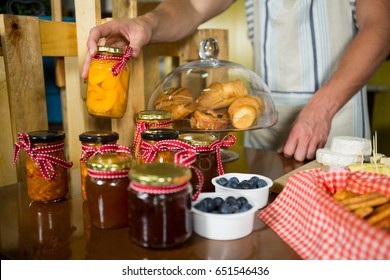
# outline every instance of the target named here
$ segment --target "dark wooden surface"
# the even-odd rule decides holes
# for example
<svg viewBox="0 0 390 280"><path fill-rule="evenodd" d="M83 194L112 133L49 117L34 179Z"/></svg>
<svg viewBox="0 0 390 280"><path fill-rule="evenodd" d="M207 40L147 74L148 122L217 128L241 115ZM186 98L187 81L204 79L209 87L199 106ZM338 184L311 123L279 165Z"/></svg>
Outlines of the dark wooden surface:
<svg viewBox="0 0 390 280"><path fill-rule="evenodd" d="M190 239L179 247L161 250L146 249L133 244L128 237L128 228L113 230L105 230L96 228L90 225L88 217L87 203L83 202L80 193L80 178L78 169L70 170L70 191L67 200L43 205L32 203L28 197L25 184L11 185L0 188L0 246L2 258L17 259L74 259L78 260L87 259L95 260L104 259L151 259L155 260L164 259L264 259L301 259L298 255L271 229L256 216L254 222L254 231L248 236L237 240L225 241L220 241L205 239L194 233ZM243 148L237 151L240 155L238 160L225 164L225 172L247 172L261 174L274 180L303 165L291 159L287 159L274 152ZM276 194L270 193L270 202Z"/></svg>

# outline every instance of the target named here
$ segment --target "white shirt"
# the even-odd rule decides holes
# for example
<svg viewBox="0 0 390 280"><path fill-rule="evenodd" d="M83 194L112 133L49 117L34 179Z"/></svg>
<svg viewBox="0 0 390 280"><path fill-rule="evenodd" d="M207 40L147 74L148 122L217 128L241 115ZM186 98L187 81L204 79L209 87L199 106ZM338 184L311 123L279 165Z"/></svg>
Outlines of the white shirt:
<svg viewBox="0 0 390 280"><path fill-rule="evenodd" d="M253 146L268 149L276 149L285 141L293 121L303 107L318 89L328 82L348 44L353 38L358 30L355 18L355 1L351 0L246 0L246 6L248 25L248 34L254 47L254 71L263 79L270 89L276 108L279 113L279 121L274 127L246 133L246 146ZM362 137L370 137L370 132L365 87L358 94L337 113L333 120L331 132L328 139L336 135L346 135Z"/></svg>

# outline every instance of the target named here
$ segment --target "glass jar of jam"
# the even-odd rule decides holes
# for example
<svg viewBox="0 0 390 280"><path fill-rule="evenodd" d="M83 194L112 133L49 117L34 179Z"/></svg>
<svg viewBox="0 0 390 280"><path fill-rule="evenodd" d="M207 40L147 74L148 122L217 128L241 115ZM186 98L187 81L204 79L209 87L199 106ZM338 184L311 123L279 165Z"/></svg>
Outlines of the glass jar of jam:
<svg viewBox="0 0 390 280"><path fill-rule="evenodd" d="M131 48L124 49L105 46L98 46L98 50L97 54L91 61L89 70L87 96L87 109L89 114L100 117L118 118L122 118L126 110L128 95L128 89L130 73L130 68L128 64L128 60L131 55Z"/></svg>
<svg viewBox="0 0 390 280"><path fill-rule="evenodd" d="M29 197L34 201L49 202L57 201L65 198L68 192L68 178L67 169L71 167L72 163L66 161L64 149L65 132L58 130L41 130L28 133L18 133L19 142L15 144L15 152L14 163L18 156L20 149L24 148L27 154L25 165L27 181L27 188Z"/></svg>
<svg viewBox="0 0 390 280"><path fill-rule="evenodd" d="M191 184L189 182L191 175L190 169L181 165L170 163L165 163L154 162L147 164L140 164L131 169L129 173L130 180L129 195L129 234L132 241L141 246L151 248L167 248L181 244L187 240L191 236L192 232L191 206L192 192Z"/></svg>
<svg viewBox="0 0 390 280"><path fill-rule="evenodd" d="M109 153L107 154L98 154L93 156L87 160L88 177L86 183L86 191L88 206L90 213L91 224L96 227L105 229L122 228L128 226L128 210L127 189L129 182L128 173L132 163L132 155L124 153Z"/></svg>
<svg viewBox="0 0 390 280"><path fill-rule="evenodd" d="M215 150L209 150L205 149L208 151L201 151L197 152L196 157L196 162L192 165L196 167L202 172L204 180L203 185L201 192L214 192L215 188L211 181L214 177L218 176L217 159ZM213 134L207 133L184 133L179 135L179 140L183 141L195 147L204 147L208 146L218 139ZM196 176L192 176L191 183L194 187L194 191L198 190L199 185Z"/></svg>
<svg viewBox="0 0 390 280"><path fill-rule="evenodd" d="M173 163L175 155L176 149L175 147L169 147L165 143L160 141L168 140L176 140L179 136L179 132L175 130L171 129L151 129L143 132L141 135L142 140L140 148L140 155L139 162L144 163L153 161L162 163L163 162L169 162ZM157 151L153 151L152 146L156 146ZM158 145L159 141L161 146Z"/></svg>
<svg viewBox="0 0 390 280"><path fill-rule="evenodd" d="M145 110L137 113L136 118L136 126L134 135L133 146L133 150L134 154L138 159L139 153L139 147L141 140L141 134L145 131L151 129L156 129L165 128L172 129L172 123L173 121L171 112L162 110Z"/></svg>
<svg viewBox="0 0 390 280"><path fill-rule="evenodd" d="M81 184L81 191L83 200L86 201L87 199L85 189L86 179L88 172L86 166L86 162L90 156L96 153L106 153L115 152L117 147L116 145L119 138L119 134L113 131L89 131L83 133L79 135L79 139L81 143L82 154L80 160Z"/></svg>

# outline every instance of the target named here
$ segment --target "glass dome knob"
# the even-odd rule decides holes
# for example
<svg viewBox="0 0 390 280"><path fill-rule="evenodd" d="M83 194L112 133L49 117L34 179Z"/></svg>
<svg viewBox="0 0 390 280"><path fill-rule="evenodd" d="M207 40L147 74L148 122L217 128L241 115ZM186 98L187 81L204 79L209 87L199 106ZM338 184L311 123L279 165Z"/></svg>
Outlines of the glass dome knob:
<svg viewBox="0 0 390 280"><path fill-rule="evenodd" d="M213 38L208 38L200 42L199 55L201 59L215 59L218 57L219 53L219 48L217 40L216 40Z"/></svg>

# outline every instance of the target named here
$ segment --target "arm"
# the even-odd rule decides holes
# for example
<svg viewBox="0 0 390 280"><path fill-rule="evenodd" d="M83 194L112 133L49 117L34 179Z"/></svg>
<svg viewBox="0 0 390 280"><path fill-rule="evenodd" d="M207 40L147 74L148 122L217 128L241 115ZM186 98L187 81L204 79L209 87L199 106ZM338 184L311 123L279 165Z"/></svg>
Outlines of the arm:
<svg viewBox="0 0 390 280"><path fill-rule="evenodd" d="M83 66L82 76L83 80L87 78L89 65L91 58L96 54L97 48L97 44L103 40L104 44L113 46L122 47L130 44L133 49L133 56L137 57L142 47L149 43L168 42L174 42L192 34L200 24L221 13L229 7L235 0L166 0L160 4L152 11L133 19L123 20L113 20L99 26L92 28L87 42L88 51L86 59Z"/></svg>
<svg viewBox="0 0 390 280"><path fill-rule="evenodd" d="M386 0L357 0L356 6L359 31L346 50L341 59L338 67L328 83L323 88L319 89L310 101L301 112L295 121L288 138L284 145L278 151L289 157L295 157L296 160L313 159L317 149L323 147L326 143L330 130L333 117L368 81L386 58L390 51L390 1Z"/></svg>

